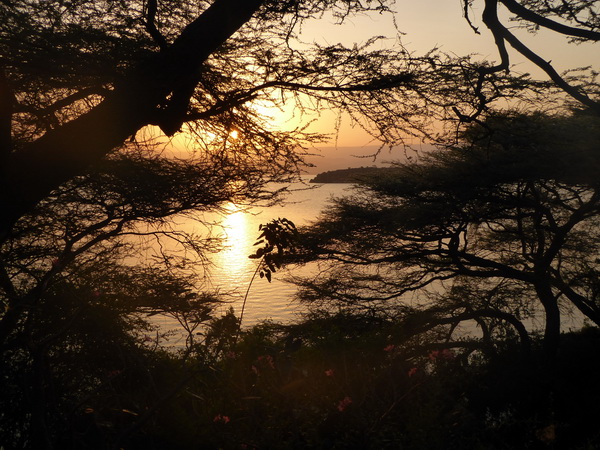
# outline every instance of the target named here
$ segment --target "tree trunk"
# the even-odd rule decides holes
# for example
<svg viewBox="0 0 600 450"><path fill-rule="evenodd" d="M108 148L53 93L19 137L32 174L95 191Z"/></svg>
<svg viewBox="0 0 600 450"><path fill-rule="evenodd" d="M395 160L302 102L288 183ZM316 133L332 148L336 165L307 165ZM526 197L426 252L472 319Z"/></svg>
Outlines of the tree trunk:
<svg viewBox="0 0 600 450"><path fill-rule="evenodd" d="M544 363L550 367L554 365L558 351L560 340L560 334L561 318L557 300L554 295L549 284L544 282L536 285L536 292L544 308L545 316L545 326L543 342L543 353Z"/></svg>
<svg viewBox="0 0 600 450"><path fill-rule="evenodd" d="M53 448L52 442L47 425L47 416L46 374L45 353L45 349L37 349L32 352L33 362L32 366L33 378L33 384L32 389L33 397L31 403L31 427L30 432L31 448L43 450L48 450Z"/></svg>
<svg viewBox="0 0 600 450"><path fill-rule="evenodd" d="M181 114L180 88L185 85L187 96L191 95L190 82L197 83L203 62L244 24L249 20L265 0L216 0L204 13L186 27L172 45L144 62L140 62L103 102L85 114L51 131L8 157L0 175L0 243L4 240L16 221L61 184L84 172L90 164L98 161L155 118L159 104L169 104L168 97L177 98L176 113ZM183 100L186 108L190 97Z"/></svg>

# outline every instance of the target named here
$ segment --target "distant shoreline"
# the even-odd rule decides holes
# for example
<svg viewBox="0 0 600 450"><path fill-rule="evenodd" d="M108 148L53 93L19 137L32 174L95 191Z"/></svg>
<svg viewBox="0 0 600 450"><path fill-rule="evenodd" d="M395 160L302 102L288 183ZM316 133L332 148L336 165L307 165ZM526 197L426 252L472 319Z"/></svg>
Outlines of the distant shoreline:
<svg viewBox="0 0 600 450"><path fill-rule="evenodd" d="M392 168L368 167L361 167L359 168L351 168L326 171L318 174L309 181L312 183L356 183L372 177L381 175L383 173L389 172Z"/></svg>

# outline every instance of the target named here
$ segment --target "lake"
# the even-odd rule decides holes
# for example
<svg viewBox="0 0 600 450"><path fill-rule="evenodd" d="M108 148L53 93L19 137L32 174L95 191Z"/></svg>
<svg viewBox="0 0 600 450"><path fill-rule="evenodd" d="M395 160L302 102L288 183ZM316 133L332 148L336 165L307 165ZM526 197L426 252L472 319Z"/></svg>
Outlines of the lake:
<svg viewBox="0 0 600 450"><path fill-rule="evenodd" d="M205 285L208 291L219 291L227 302L217 308L217 313L223 313L232 306L239 317L246 292L249 291L244 312L243 325L250 326L267 319L283 322L293 320L302 307L292 302L296 287L292 284L284 281L285 273L276 272L271 283L256 276L250 287L250 283L257 267L258 260L247 258L257 249L254 245L259 235L259 225L277 218L288 218L298 227L314 220L332 197L344 195L351 188L351 184L337 183L333 184L309 184L308 181L315 175L306 175L302 178L306 184L299 183L292 185L290 194L286 197L285 204L268 207L257 207L243 211L231 204L227 208L230 212L223 216L214 216L210 218L222 227L225 249L218 253L210 255L211 266L207 275ZM164 317L159 319L160 326L167 329L177 328L177 324L171 319ZM183 224L186 230L194 229L195 223ZM300 268L297 273L307 274L310 269Z"/></svg>
<svg viewBox="0 0 600 450"><path fill-rule="evenodd" d="M238 314L250 282L257 268L258 260L247 258L257 249L254 245L259 234L259 225L266 223L273 219L286 217L299 227L315 219L332 196L341 196L350 188L350 184L331 184L313 185L313 189L308 189L303 185L291 186L299 190L292 191L284 205L253 209L249 211L239 211L232 207L232 212L222 220L226 249L211 258L215 266L212 270L209 279L210 287L225 291L237 290L234 294L237 298L231 304ZM256 276L250 288L244 313L244 325L251 325L266 318L276 321L286 321L293 317L299 306L289 303L296 289L294 285L283 281L284 276L280 273L275 273L271 283ZM306 181L313 177L307 176Z"/></svg>

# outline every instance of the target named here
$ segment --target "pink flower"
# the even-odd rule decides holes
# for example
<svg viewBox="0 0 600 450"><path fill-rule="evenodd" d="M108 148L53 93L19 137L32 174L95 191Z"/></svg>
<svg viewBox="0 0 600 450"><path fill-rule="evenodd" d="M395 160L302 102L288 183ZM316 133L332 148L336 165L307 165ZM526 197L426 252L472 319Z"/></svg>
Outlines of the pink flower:
<svg viewBox="0 0 600 450"><path fill-rule="evenodd" d="M334 370L332 369L327 369L329 370L325 370L325 372L324 372L326 376L331 377L334 375Z"/></svg>
<svg viewBox="0 0 600 450"><path fill-rule="evenodd" d="M439 357L440 353L439 350L435 350L429 353L428 357L431 361L435 360Z"/></svg>
<svg viewBox="0 0 600 450"><path fill-rule="evenodd" d="M408 372L408 377L411 377L416 374L417 370L418 370L417 367L415 367L411 368Z"/></svg>
<svg viewBox="0 0 600 450"><path fill-rule="evenodd" d="M238 356L237 355L234 351L229 351L225 353L225 357L228 359L234 359Z"/></svg>
<svg viewBox="0 0 600 450"><path fill-rule="evenodd" d="M274 363L274 361L271 355L264 355L258 357L257 360L259 363L263 363L263 365L265 365L273 369L275 368Z"/></svg>
<svg viewBox="0 0 600 450"><path fill-rule="evenodd" d="M252 365L251 367L251 371L255 373L257 376L259 373L259 371L256 366Z"/></svg>
<svg viewBox="0 0 600 450"><path fill-rule="evenodd" d="M351 403L352 405L352 399L348 396L346 396L346 397L339 402L338 401L337 407L338 411L343 412Z"/></svg>
<svg viewBox="0 0 600 450"><path fill-rule="evenodd" d="M146 342L152 342L153 340L150 336L146 335L145 334L143 341Z"/></svg>
<svg viewBox="0 0 600 450"><path fill-rule="evenodd" d="M445 349L441 350L435 350L430 353L428 357L431 360L441 359L448 360L455 358L455 353L450 349Z"/></svg>
<svg viewBox="0 0 600 450"><path fill-rule="evenodd" d="M214 423L219 423L226 424L230 422L230 418L229 417L224 415L219 414L215 416L213 420Z"/></svg>
<svg viewBox="0 0 600 450"><path fill-rule="evenodd" d="M390 344L388 345L382 349L386 352L390 352L392 351L397 347L394 344Z"/></svg>
<svg viewBox="0 0 600 450"><path fill-rule="evenodd" d="M444 349L441 351L441 355L444 359L449 360L455 358L455 352L450 349Z"/></svg>
<svg viewBox="0 0 600 450"><path fill-rule="evenodd" d="M101 295L101 291L99 290L94 290L93 292L93 296L96 297L100 297Z"/></svg>

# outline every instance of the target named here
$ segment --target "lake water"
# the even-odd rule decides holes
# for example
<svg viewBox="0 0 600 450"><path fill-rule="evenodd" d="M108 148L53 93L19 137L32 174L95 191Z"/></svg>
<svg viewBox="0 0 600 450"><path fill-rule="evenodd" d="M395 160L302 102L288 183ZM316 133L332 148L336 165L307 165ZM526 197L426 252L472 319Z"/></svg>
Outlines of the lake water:
<svg viewBox="0 0 600 450"><path fill-rule="evenodd" d="M332 196L341 196L351 186L347 184L329 184L315 185L311 190L300 184L292 187L300 189L292 192L284 205L261 208L255 208L250 211L234 211L222 219L222 224L226 239L226 249L211 257L214 264L209 280L210 286L223 291L238 291L233 294L237 297L229 306L233 306L239 315L244 297L257 267L258 260L247 258L257 249L254 245L259 235L259 225L278 218L288 218L298 227L316 219L320 212ZM294 285L283 281L284 273L274 273L271 283L257 276L250 287L244 313L244 325L251 325L266 318L276 321L290 320L299 309L298 305L291 304L291 299L296 289Z"/></svg>
<svg viewBox="0 0 600 450"><path fill-rule="evenodd" d="M303 177L306 184L299 183L291 186L291 191L284 204L270 207L254 208L247 211L241 211L233 205L228 206L230 213L224 216L214 216L215 222L221 226L225 249L218 253L210 256L211 266L207 275L205 285L208 291L219 291L227 302L217 308L217 313L224 313L232 306L238 316L241 312L244 296L248 293L243 319L243 326L250 326L266 319L283 322L293 320L302 307L292 302L296 287L292 284L284 281L285 272L275 272L271 283L256 276L250 287L250 283L257 267L258 260L247 258L257 249L254 245L259 235L259 225L278 218L288 218L298 227L315 220L327 203L332 197L344 195L351 188L351 184L311 184L307 182L315 175L307 175ZM177 324L170 318L160 318L159 323L165 329L177 328ZM193 228L193 223L184 224L186 229ZM302 273L308 273L308 268L301 268Z"/></svg>

